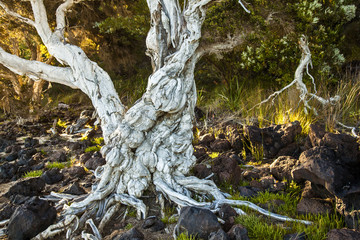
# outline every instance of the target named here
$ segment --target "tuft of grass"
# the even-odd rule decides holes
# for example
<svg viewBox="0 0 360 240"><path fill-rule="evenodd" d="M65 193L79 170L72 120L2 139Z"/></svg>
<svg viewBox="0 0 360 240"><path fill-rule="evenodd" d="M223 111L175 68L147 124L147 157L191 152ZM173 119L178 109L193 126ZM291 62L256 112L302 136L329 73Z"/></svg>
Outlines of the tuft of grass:
<svg viewBox="0 0 360 240"><path fill-rule="evenodd" d="M198 239L194 236L192 235L188 236L186 233L182 233L175 239L180 240L195 240Z"/></svg>
<svg viewBox="0 0 360 240"><path fill-rule="evenodd" d="M86 153L87 152L93 152L100 151L101 150L101 146L99 145L95 145L97 146L91 146L86 148L84 152Z"/></svg>
<svg viewBox="0 0 360 240"><path fill-rule="evenodd" d="M97 137L99 138L94 138L91 142L92 144L97 145L102 145L104 142L104 138L102 137Z"/></svg>
<svg viewBox="0 0 360 240"><path fill-rule="evenodd" d="M176 223L178 219L179 218L174 216L174 215L176 212L176 208L174 207L166 207L165 210L165 217L162 218L161 221L166 224L169 224Z"/></svg>
<svg viewBox="0 0 360 240"><path fill-rule="evenodd" d="M39 177L43 174L43 171L41 170L33 170L35 171L30 171L25 173L22 177L23 178Z"/></svg>
<svg viewBox="0 0 360 240"><path fill-rule="evenodd" d="M46 168L50 169L55 168L61 169L65 168L68 164L68 162L64 163L60 162L51 162L53 163L48 163L46 164Z"/></svg>
<svg viewBox="0 0 360 240"><path fill-rule="evenodd" d="M250 214L248 215L242 215L236 218L235 222L238 224L241 224L247 229L249 238L252 239L263 239L282 240L286 233L286 230L283 228L274 224L269 224L262 220L261 218L254 214Z"/></svg>
<svg viewBox="0 0 360 240"><path fill-rule="evenodd" d="M133 228L133 224L129 223L125 226L125 230L129 230Z"/></svg>

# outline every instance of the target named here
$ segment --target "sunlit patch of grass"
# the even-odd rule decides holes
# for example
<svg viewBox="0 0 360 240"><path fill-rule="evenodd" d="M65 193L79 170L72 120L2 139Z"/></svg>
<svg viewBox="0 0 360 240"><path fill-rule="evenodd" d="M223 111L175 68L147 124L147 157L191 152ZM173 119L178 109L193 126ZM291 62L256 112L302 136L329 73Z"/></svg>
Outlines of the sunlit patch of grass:
<svg viewBox="0 0 360 240"><path fill-rule="evenodd" d="M209 154L209 157L213 159L219 157L219 154L221 153L217 152L213 152Z"/></svg>
<svg viewBox="0 0 360 240"><path fill-rule="evenodd" d="M97 137L99 138L94 138L91 142L92 144L97 145L102 145L104 142L104 138L102 137Z"/></svg>
<svg viewBox="0 0 360 240"><path fill-rule="evenodd" d="M243 209L250 215L242 216L238 216L236 219L236 223L242 224L248 231L249 239L282 239L286 234L299 233L303 232L307 235L307 239L314 240L324 240L329 230L334 229L338 229L344 227L344 221L342 217L336 213L331 214L315 215L310 214L306 215L301 215L297 214L296 208L301 196L301 188L295 183L290 183L284 193L278 193L262 192L255 196L250 198L237 195L235 195L231 198L238 200L244 200L252 202L256 204L267 204L272 210L275 213L287 216L295 219L311 221L312 225L307 225L297 222L286 222L279 224L274 224L274 221L270 218L260 215L249 208ZM275 200L282 200L284 204L276 204Z"/></svg>
<svg viewBox="0 0 360 240"><path fill-rule="evenodd" d="M252 239L265 239L278 240L282 240L285 234L286 234L286 230L283 228L274 224L269 224L264 221L258 216L254 214L250 214L248 215L242 215L236 218L236 222L237 224L241 224L247 229L249 238Z"/></svg>
<svg viewBox="0 0 360 240"><path fill-rule="evenodd" d="M197 239L196 236L190 235L189 237L186 233L182 233L175 239L180 240L195 240Z"/></svg>
<svg viewBox="0 0 360 240"><path fill-rule="evenodd" d="M52 163L47 163L46 166L46 168L50 169L55 168L62 169L66 167L67 163L66 161L66 163L56 162L50 162Z"/></svg>
<svg viewBox="0 0 360 240"><path fill-rule="evenodd" d="M84 150L85 154L87 152L93 152L100 151L102 147L99 145L95 145L97 146L92 146L88 147Z"/></svg>
<svg viewBox="0 0 360 240"><path fill-rule="evenodd" d="M22 177L23 178L39 177L43 174L43 171L41 170L33 170L35 171L30 171L25 173Z"/></svg>

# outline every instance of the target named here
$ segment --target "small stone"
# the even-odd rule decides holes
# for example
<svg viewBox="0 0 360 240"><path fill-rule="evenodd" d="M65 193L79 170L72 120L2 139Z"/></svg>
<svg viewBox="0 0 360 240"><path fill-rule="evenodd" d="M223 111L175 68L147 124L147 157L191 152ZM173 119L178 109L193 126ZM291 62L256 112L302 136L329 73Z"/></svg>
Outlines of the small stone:
<svg viewBox="0 0 360 240"><path fill-rule="evenodd" d="M261 178L260 177L259 173L257 173L253 171L248 170L243 172L243 176L245 180L250 181L257 179Z"/></svg>
<svg viewBox="0 0 360 240"><path fill-rule="evenodd" d="M125 233L118 237L113 238L113 240L143 240L144 238L144 236L138 229L134 227L135 228L133 228Z"/></svg>
<svg viewBox="0 0 360 240"><path fill-rule="evenodd" d="M360 232L349 229L333 229L328 232L327 237L328 240L359 240L360 238Z"/></svg>
<svg viewBox="0 0 360 240"><path fill-rule="evenodd" d="M220 229L216 232L212 232L209 236L209 240L230 240L229 236L228 235L224 230Z"/></svg>
<svg viewBox="0 0 360 240"><path fill-rule="evenodd" d="M88 153L85 153L81 155L79 161L80 159L80 162L84 164L91 158L92 154L91 152L86 152Z"/></svg>
<svg viewBox="0 0 360 240"><path fill-rule="evenodd" d="M88 169L92 170L96 170L96 168L105 164L106 164L106 160L104 158L100 157L94 157L90 158L87 162L86 160L85 167Z"/></svg>
<svg viewBox="0 0 360 240"><path fill-rule="evenodd" d="M211 168L208 168L206 165L202 164L198 164L194 166L193 171L194 175L197 177L201 179L203 179L207 177L212 174Z"/></svg>
<svg viewBox="0 0 360 240"><path fill-rule="evenodd" d="M306 234L304 232L300 233L288 234L284 236L284 240L306 240Z"/></svg>
<svg viewBox="0 0 360 240"><path fill-rule="evenodd" d="M69 187L63 191L63 193L75 195L79 195L86 194L86 191L81 187L80 187L78 182L76 182Z"/></svg>
<svg viewBox="0 0 360 240"><path fill-rule="evenodd" d="M211 142L213 142L215 139L214 135L209 133L207 134L206 134L200 137L200 141L199 143L203 145L209 146Z"/></svg>
<svg viewBox="0 0 360 240"><path fill-rule="evenodd" d="M45 183L49 184L53 184L58 182L62 180L63 179L63 175L58 168L53 168L43 173L41 177L45 182Z"/></svg>
<svg viewBox="0 0 360 240"><path fill-rule="evenodd" d="M148 229L149 227L150 231L155 232L163 230L166 227L164 223L156 216L151 216L147 218L146 218L141 228Z"/></svg>
<svg viewBox="0 0 360 240"><path fill-rule="evenodd" d="M225 221L225 222L226 223L222 224L222 228L226 231L230 230L232 226L233 226L235 222L235 218L238 214L236 212L231 206L227 204L223 204L220 209L218 214L221 219Z"/></svg>
<svg viewBox="0 0 360 240"><path fill-rule="evenodd" d="M246 228L240 224L236 224L238 225L234 225L228 232L228 234L231 240L250 240L248 236L248 233Z"/></svg>
<svg viewBox="0 0 360 240"><path fill-rule="evenodd" d="M86 172L83 167L79 166L73 166L73 167L65 169L62 170L63 173L67 173L69 174L71 178L77 178L75 177L79 178L84 177L82 176L86 175Z"/></svg>
<svg viewBox="0 0 360 240"><path fill-rule="evenodd" d="M231 149L231 145L229 141L225 139L217 139L211 143L210 146L213 151L218 152L222 152L227 151Z"/></svg>
<svg viewBox="0 0 360 240"><path fill-rule="evenodd" d="M61 150L53 152L49 155L48 160L51 162L65 162L67 161L67 157L65 152Z"/></svg>
<svg viewBox="0 0 360 240"><path fill-rule="evenodd" d="M249 186L240 186L239 188L238 186L239 195L241 196L248 197L252 197L256 195L257 195L260 190L260 189Z"/></svg>

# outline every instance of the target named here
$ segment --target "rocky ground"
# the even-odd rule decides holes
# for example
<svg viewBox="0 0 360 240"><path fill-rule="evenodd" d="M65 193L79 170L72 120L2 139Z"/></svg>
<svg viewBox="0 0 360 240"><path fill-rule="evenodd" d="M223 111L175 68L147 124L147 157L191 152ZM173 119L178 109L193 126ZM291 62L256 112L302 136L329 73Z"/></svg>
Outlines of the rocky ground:
<svg viewBox="0 0 360 240"><path fill-rule="evenodd" d="M298 122L261 128L254 125L248 126L234 120L224 121L210 124L198 119L198 125L194 129L194 154L198 160L191 173L200 178L210 178L225 192L229 193L234 199L253 200L261 207L281 214L303 219L322 219L313 216L339 216L329 218L331 222L340 219L338 224L330 224L323 237L318 238L307 228L299 232L288 226L266 218L260 218L271 226L276 226L284 234L273 239L360 239L360 151L359 140L347 134L327 133L321 125L311 125L309 134L304 135ZM96 127L96 120L92 115L92 110L73 105L58 104L60 106L31 119L0 119L0 217L1 239L29 239L55 221L61 209L57 196L68 196L73 201L77 201L90 191L95 179L92 173L97 167L106 163L99 152L102 143L101 129ZM211 211L190 207L184 208L177 214L176 207L167 202L165 216L161 216L159 207L155 201L155 191L150 190L143 198L149 207L149 218L139 221L135 219L135 210L124 208L119 216L114 217L102 233L103 239L171 239L176 225L176 233L186 231L204 239L270 239L257 234L251 225L247 225L230 206L224 205L216 217ZM288 211L286 197L290 197L295 206ZM56 239L65 239L62 234ZM85 232L92 232L88 226ZM220 224L218 218L223 220Z"/></svg>

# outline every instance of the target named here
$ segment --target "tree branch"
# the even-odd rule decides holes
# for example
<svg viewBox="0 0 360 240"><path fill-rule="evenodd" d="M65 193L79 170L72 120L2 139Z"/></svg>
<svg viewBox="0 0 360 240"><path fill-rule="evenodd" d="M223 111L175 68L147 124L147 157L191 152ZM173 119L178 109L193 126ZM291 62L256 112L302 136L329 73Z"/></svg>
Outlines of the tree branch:
<svg viewBox="0 0 360 240"><path fill-rule="evenodd" d="M20 75L25 75L32 79L36 81L42 79L52 82L63 84L72 88L78 88L72 81L72 72L70 68L52 66L38 61L32 61L23 59L15 55L5 52L0 46L0 64L2 64L7 68L13 72Z"/></svg>
<svg viewBox="0 0 360 240"><path fill-rule="evenodd" d="M6 14L16 18L22 22L30 25L35 27L35 22L32 20L22 16L19 14L15 12L10 10L7 6L6 4L1 1L0 2L0 7L4 10Z"/></svg>
<svg viewBox="0 0 360 240"><path fill-rule="evenodd" d="M245 37L249 34L242 33L232 37L229 34L225 41L220 41L212 44L201 46L197 49L196 54L196 56L198 59L205 55L210 54L214 54L219 57L224 53L228 52L232 50L237 46L243 43L245 39Z"/></svg>
<svg viewBox="0 0 360 240"><path fill-rule="evenodd" d="M47 14L45 6L43 2L43 0L30 0L35 20L35 27L38 33L42 40L45 45L49 42L52 35L52 32L48 22Z"/></svg>
<svg viewBox="0 0 360 240"><path fill-rule="evenodd" d="M64 30L66 26L65 19L66 12L68 12L71 7L75 4L80 2L83 0L67 0L59 6L56 11L56 23L57 25L55 31L59 36L60 38L64 38Z"/></svg>

